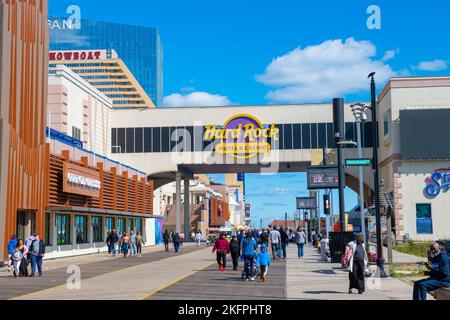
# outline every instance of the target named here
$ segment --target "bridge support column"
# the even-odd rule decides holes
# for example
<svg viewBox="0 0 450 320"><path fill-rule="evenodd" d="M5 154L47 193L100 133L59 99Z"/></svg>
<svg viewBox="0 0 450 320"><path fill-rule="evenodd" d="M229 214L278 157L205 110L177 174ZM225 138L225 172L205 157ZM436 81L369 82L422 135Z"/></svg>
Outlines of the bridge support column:
<svg viewBox="0 0 450 320"><path fill-rule="evenodd" d="M177 233L181 233L181 227L182 221L181 217L182 213L181 191L181 173L177 171L175 180L176 184L176 200L175 198L176 204L176 231Z"/></svg>
<svg viewBox="0 0 450 320"><path fill-rule="evenodd" d="M185 240L189 239L190 235L190 204L189 183L189 178L185 177L184 180L184 226Z"/></svg>

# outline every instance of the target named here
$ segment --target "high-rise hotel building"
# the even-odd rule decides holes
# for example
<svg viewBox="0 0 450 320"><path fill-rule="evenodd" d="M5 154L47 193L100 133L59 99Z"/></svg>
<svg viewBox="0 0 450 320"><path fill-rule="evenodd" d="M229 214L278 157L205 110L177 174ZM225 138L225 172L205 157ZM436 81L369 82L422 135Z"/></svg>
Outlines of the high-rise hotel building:
<svg viewBox="0 0 450 320"><path fill-rule="evenodd" d="M72 50L62 51L50 51L49 58L49 70L50 74L54 73L58 65L64 65L80 76L113 101L113 109L154 108L154 103L126 65L119 57L115 50L111 49L105 50L82 50L76 51Z"/></svg>
<svg viewBox="0 0 450 320"><path fill-rule="evenodd" d="M114 49L125 63L154 103L158 106L161 105L163 94L163 50L158 29L150 27L135 26L115 23L104 22L92 20L80 19L80 23L76 26L71 23L68 28L64 23L65 19L57 17L50 17L50 50L83 50Z"/></svg>

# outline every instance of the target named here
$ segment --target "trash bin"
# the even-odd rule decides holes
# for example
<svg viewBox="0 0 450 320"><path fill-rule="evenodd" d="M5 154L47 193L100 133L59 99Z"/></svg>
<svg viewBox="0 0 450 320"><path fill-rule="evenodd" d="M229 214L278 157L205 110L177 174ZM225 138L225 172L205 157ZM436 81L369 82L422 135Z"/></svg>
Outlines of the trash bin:
<svg viewBox="0 0 450 320"><path fill-rule="evenodd" d="M330 232L329 235L329 241L331 260L332 263L339 263L341 262L342 254L344 253L345 247L350 241L354 240L354 233L352 232Z"/></svg>

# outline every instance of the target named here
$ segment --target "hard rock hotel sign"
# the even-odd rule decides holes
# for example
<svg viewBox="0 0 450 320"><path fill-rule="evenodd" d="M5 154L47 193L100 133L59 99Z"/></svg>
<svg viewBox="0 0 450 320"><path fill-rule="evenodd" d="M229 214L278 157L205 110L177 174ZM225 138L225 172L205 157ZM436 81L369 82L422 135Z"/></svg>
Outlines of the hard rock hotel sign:
<svg viewBox="0 0 450 320"><path fill-rule="evenodd" d="M205 125L204 140L220 140L215 149L215 153L229 155L237 159L248 159L261 154L269 153L271 150L271 145L268 141L279 141L279 130L275 124L268 125L264 125L256 118L247 114L238 114L227 120L222 126L218 125Z"/></svg>

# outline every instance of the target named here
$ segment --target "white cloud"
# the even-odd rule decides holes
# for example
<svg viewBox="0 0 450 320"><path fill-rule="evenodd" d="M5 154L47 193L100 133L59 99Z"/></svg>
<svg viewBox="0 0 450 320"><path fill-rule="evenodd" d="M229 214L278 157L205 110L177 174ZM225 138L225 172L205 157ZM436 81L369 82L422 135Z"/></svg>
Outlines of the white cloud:
<svg viewBox="0 0 450 320"><path fill-rule="evenodd" d="M276 188L271 191L270 194L277 195L286 195L290 193L291 192L290 189L276 187Z"/></svg>
<svg viewBox="0 0 450 320"><path fill-rule="evenodd" d="M386 51L382 59L380 60L384 62L385 62L394 58L397 53L399 53L399 49L395 49L397 50L390 50Z"/></svg>
<svg viewBox="0 0 450 320"><path fill-rule="evenodd" d="M368 89L369 85L367 75L371 72L376 72L376 81L381 84L397 73L384 61L374 59L377 49L371 41L358 41L353 38L349 38L344 41L342 39L328 40L318 45L313 45L303 48L297 48L275 59L267 66L264 74L256 76L256 80L273 88L265 97L271 101L292 103L328 101L335 97ZM395 52L386 52L384 59L390 59L395 56Z"/></svg>
<svg viewBox="0 0 450 320"><path fill-rule="evenodd" d="M228 97L216 94L212 94L205 92L196 91L188 94L181 94L175 93L168 96L164 97L162 105L164 107L180 107L203 106L226 106L232 104Z"/></svg>
<svg viewBox="0 0 450 320"><path fill-rule="evenodd" d="M446 61L436 59L432 61L424 61L420 62L417 66L414 66L411 68L423 71L439 71L444 70L448 68L448 65Z"/></svg>

